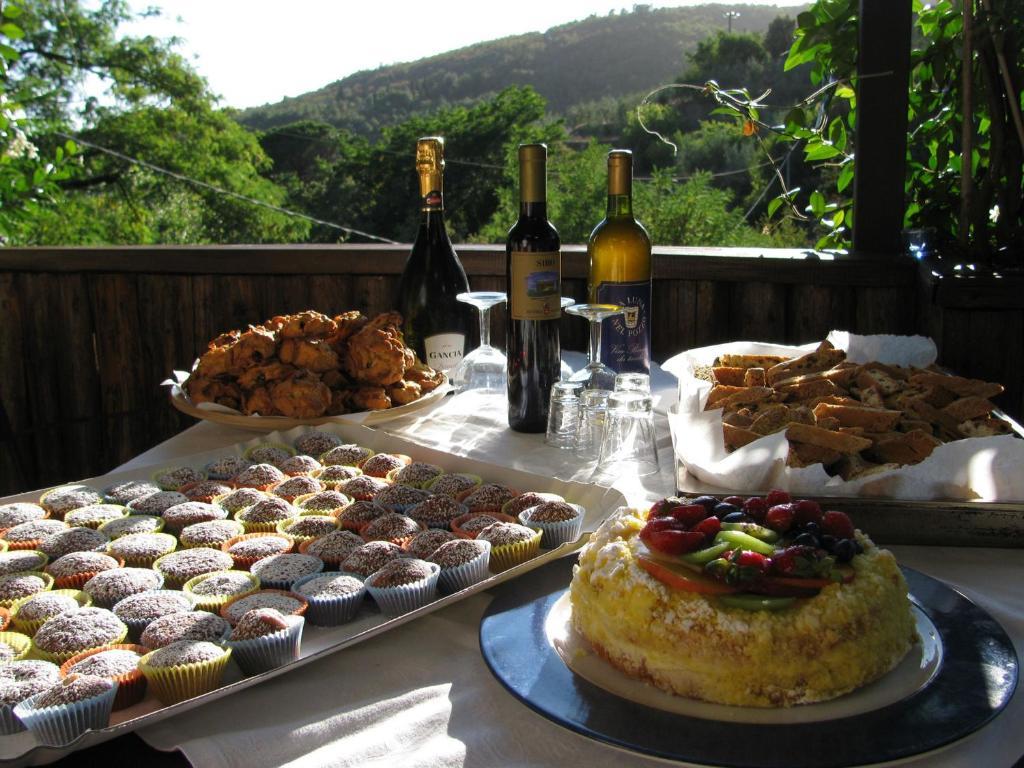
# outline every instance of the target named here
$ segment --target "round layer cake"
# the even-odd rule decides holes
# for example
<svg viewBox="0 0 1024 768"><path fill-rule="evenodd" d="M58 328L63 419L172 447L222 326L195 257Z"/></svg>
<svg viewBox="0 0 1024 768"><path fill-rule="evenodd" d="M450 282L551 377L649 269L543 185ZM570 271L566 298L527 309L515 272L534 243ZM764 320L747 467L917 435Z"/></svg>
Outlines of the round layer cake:
<svg viewBox="0 0 1024 768"><path fill-rule="evenodd" d="M604 522L581 552L570 587L573 625L603 658L626 673L680 696L734 706L775 707L826 701L868 684L897 666L917 638L905 581L891 553L877 547L859 530L849 539L852 550L837 557L816 546L801 551L819 568L813 579L772 570L772 558L743 555L741 546L715 538L719 522L710 525L712 535L694 549L715 555L713 548L725 542L727 549L701 565L683 562L687 554L656 552L649 535L640 533L648 523L648 513L624 508ZM777 537L779 547L788 547L798 528ZM750 519L745 530L762 531L767 528ZM774 552L780 569L787 560L780 548ZM689 560L706 559L693 551Z"/></svg>

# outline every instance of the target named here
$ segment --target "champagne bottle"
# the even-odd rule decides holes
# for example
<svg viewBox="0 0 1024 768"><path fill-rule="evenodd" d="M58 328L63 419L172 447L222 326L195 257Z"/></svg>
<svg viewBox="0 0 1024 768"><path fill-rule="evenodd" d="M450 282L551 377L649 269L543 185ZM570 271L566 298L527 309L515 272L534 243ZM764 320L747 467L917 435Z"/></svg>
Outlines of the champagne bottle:
<svg viewBox="0 0 1024 768"><path fill-rule="evenodd" d="M417 141L416 166L419 178L422 218L414 244L405 265L398 287L397 308L404 318L403 331L407 345L415 351L420 360L437 369L448 372L462 360L472 322L471 307L456 300L457 294L470 291L467 276L446 232L443 210L443 139L439 137L424 137Z"/></svg>
<svg viewBox="0 0 1024 768"><path fill-rule="evenodd" d="M520 215L510 230L506 242L506 268L509 302L507 317L506 353L508 364L508 418L511 429L523 432L545 432L551 386L560 379L560 354L559 323L561 315L561 272L560 241L557 231L547 219L546 200L546 146L542 144L527 144L519 146L520 185Z"/></svg>
<svg viewBox="0 0 1024 768"><path fill-rule="evenodd" d="M589 273L588 292L590 302L621 305L627 309L625 315L603 320L600 360L618 373L631 372L649 373L651 356L650 352L652 277L651 243L646 230L632 215L632 153L627 150L612 150L608 156L608 200L606 217L593 231L588 242Z"/></svg>

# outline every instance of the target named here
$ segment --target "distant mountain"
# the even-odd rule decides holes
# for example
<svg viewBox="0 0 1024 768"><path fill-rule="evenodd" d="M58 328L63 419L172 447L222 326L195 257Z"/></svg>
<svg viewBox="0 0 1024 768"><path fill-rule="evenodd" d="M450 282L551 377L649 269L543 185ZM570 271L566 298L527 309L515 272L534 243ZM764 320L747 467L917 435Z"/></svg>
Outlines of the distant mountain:
<svg viewBox="0 0 1024 768"><path fill-rule="evenodd" d="M777 15L795 16L801 9L789 7L711 4L691 7L655 9L640 4L631 12L614 13L603 17L593 16L539 33L532 33L481 43L433 57L357 73L312 92L241 112L238 120L252 128L267 129L303 120L320 120L365 136L375 136L381 128L442 107L469 104L494 94L511 85L531 85L548 100L549 111L560 115L582 104L639 93L672 80L686 67L685 55L703 38L727 27L726 11L739 13L732 20L732 30L763 33Z"/></svg>

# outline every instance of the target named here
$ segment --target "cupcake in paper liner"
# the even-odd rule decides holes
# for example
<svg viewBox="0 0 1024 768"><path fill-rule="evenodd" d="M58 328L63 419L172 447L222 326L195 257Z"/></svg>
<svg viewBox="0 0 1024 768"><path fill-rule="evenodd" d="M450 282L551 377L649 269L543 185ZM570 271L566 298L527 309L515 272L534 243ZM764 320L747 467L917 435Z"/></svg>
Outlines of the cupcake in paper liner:
<svg viewBox="0 0 1024 768"><path fill-rule="evenodd" d="M49 517L49 512L38 504L31 502L13 502L5 504L0 504L0 530L6 529L22 523Z"/></svg>
<svg viewBox="0 0 1024 768"><path fill-rule="evenodd" d="M124 568L124 560L107 554L94 552L78 552L67 554L50 563L46 566L45 571L54 577L54 589L82 589L86 583L98 574L105 571Z"/></svg>
<svg viewBox="0 0 1024 768"><path fill-rule="evenodd" d="M354 444L343 444L334 447L320 455L318 459L325 467L334 465L359 466L367 459L373 456L375 452L371 449Z"/></svg>
<svg viewBox="0 0 1024 768"><path fill-rule="evenodd" d="M25 727L13 712L15 706L32 696L50 688L60 680L59 668L54 663L38 660L22 660L0 664L0 735L10 735L24 731Z"/></svg>
<svg viewBox="0 0 1024 768"><path fill-rule="evenodd" d="M415 520L432 529L451 530L452 523L455 519L460 518L468 513L468 508L450 497L442 495L433 495L408 509L406 513Z"/></svg>
<svg viewBox="0 0 1024 768"><path fill-rule="evenodd" d="M103 646L123 643L127 637L128 627L112 612L103 608L88 607L72 613L58 615L47 620L37 631L31 641L33 657L61 664L71 657L84 651Z"/></svg>
<svg viewBox="0 0 1024 768"><path fill-rule="evenodd" d="M411 558L399 558L391 561L370 576L365 583L367 590L387 616L397 616L417 609L435 599L440 568L437 564Z"/></svg>
<svg viewBox="0 0 1024 768"><path fill-rule="evenodd" d="M402 546L419 533L426 530L426 526L405 515L397 513L387 513L364 526L359 532L363 539L367 541L387 541Z"/></svg>
<svg viewBox="0 0 1024 768"><path fill-rule="evenodd" d="M232 651L235 661L246 675L255 675L279 667L298 659L304 622L304 616L286 615L273 608L258 608L246 612L238 621L225 643Z"/></svg>
<svg viewBox="0 0 1024 768"><path fill-rule="evenodd" d="M55 533L69 528L68 524L59 519L53 518L43 518L18 524L4 530L0 535L6 543L8 551L27 550L37 550L44 539Z"/></svg>
<svg viewBox="0 0 1024 768"><path fill-rule="evenodd" d="M0 575L17 572L49 570L45 568L49 561L49 556L38 550L21 549L9 551L0 551Z"/></svg>
<svg viewBox="0 0 1024 768"><path fill-rule="evenodd" d="M275 532L277 524L283 520L299 517L299 510L287 500L276 496L269 496L234 514L234 519L243 524L246 533L270 533Z"/></svg>
<svg viewBox="0 0 1024 768"><path fill-rule="evenodd" d="M108 536L111 541L129 535L143 533L158 533L163 531L165 523L162 517L153 515L140 515L132 515L108 521L100 525L99 530Z"/></svg>
<svg viewBox="0 0 1024 768"><path fill-rule="evenodd" d="M528 491L521 494L506 502L502 505L501 512L513 518L514 520L518 518L519 513L526 509L548 501L566 501L563 497L553 493Z"/></svg>
<svg viewBox="0 0 1024 768"><path fill-rule="evenodd" d="M499 522L516 523L516 518L498 512L486 513L475 513L471 512L452 520L451 529L459 538L475 539L482 529Z"/></svg>
<svg viewBox="0 0 1024 768"><path fill-rule="evenodd" d="M100 677L74 674L64 678L53 686L14 706L14 713L40 743L50 746L60 746L68 744L89 730L97 730L107 727L118 688L117 682Z"/></svg>
<svg viewBox="0 0 1024 768"><path fill-rule="evenodd" d="M227 664L232 654L232 650L206 641L180 640L148 653L139 660L139 668L148 681L149 690L165 705L175 704L211 691L219 687Z"/></svg>
<svg viewBox="0 0 1024 768"><path fill-rule="evenodd" d="M339 512L351 504L353 500L339 491L328 488L322 491L297 497L293 503L299 510L300 516L306 516L311 515L336 517Z"/></svg>
<svg viewBox="0 0 1024 768"><path fill-rule="evenodd" d="M154 483L147 481L129 480L116 483L103 490L104 501L125 506L137 499L159 492L160 488Z"/></svg>
<svg viewBox="0 0 1024 768"><path fill-rule="evenodd" d="M152 569L164 575L168 588L181 589L185 582L198 575L232 569L234 562L232 557L221 550L207 547L197 547L172 552L157 559L153 564Z"/></svg>
<svg viewBox="0 0 1024 768"><path fill-rule="evenodd" d="M211 461L205 465L204 469L209 479L217 481L228 481L253 464L254 463L243 457L231 454L227 454Z"/></svg>
<svg viewBox="0 0 1024 768"><path fill-rule="evenodd" d="M39 500L39 505L49 512L54 519L61 520L67 512L86 506L103 502L103 495L92 487L82 484L70 484L53 488L43 493Z"/></svg>
<svg viewBox="0 0 1024 768"><path fill-rule="evenodd" d="M342 563L356 550L365 544L362 538L350 530L337 530L322 537L304 542L299 545L299 553L308 554L318 558L324 562L325 569L337 571Z"/></svg>
<svg viewBox="0 0 1024 768"><path fill-rule="evenodd" d="M161 589L142 592L128 596L118 602L113 608L113 612L128 628L128 639L132 642L138 642L142 633L150 623L163 616L175 613L187 613L193 610L194 604L191 598L182 591Z"/></svg>
<svg viewBox="0 0 1024 768"><path fill-rule="evenodd" d="M17 632L32 636L45 621L54 616L75 611L92 605L91 597L82 590L72 589L57 589L22 598L11 607L12 629Z"/></svg>
<svg viewBox="0 0 1024 768"><path fill-rule="evenodd" d="M316 477L328 490L336 490L339 485L344 483L353 478L362 474L362 470L357 467L339 464L336 465L326 466L319 470L314 471L311 476Z"/></svg>
<svg viewBox="0 0 1024 768"><path fill-rule="evenodd" d="M216 613L225 603L234 598L250 594L260 589L261 583L257 576L247 571L232 570L200 575L186 582L182 591L193 600L197 609Z"/></svg>
<svg viewBox="0 0 1024 768"><path fill-rule="evenodd" d="M264 442L246 449L243 455L248 460L254 464L270 464L276 467L282 462L295 455L297 451L292 447L283 443L275 442Z"/></svg>
<svg viewBox="0 0 1024 768"><path fill-rule="evenodd" d="M221 497L231 492L234 488L230 482L209 479L188 484L180 488L179 492L186 496L189 501L199 502L208 504L213 502L217 498Z"/></svg>
<svg viewBox="0 0 1024 768"><path fill-rule="evenodd" d="M282 590L262 589L256 592L234 598L225 603L220 610L220 616L234 626L243 615L249 611L258 608L273 608L284 614L300 616L304 615L308 608L308 600L296 593Z"/></svg>
<svg viewBox="0 0 1024 768"><path fill-rule="evenodd" d="M414 461L410 463L392 470L386 475L386 479L393 483L421 489L425 489L431 482L444 473L443 467L425 462Z"/></svg>
<svg viewBox="0 0 1024 768"><path fill-rule="evenodd" d="M582 506L563 501L547 501L525 509L519 513L519 520L524 526L539 528L542 533L541 546L546 549L553 549L567 542L575 541L581 535L585 512Z"/></svg>
<svg viewBox="0 0 1024 768"><path fill-rule="evenodd" d="M261 584L266 588L287 590L291 588L292 584L300 578L320 572L324 569L324 562L315 556L297 553L287 553L278 555L272 555L258 561L251 566L250 571L259 577Z"/></svg>
<svg viewBox="0 0 1024 768"><path fill-rule="evenodd" d="M288 458L278 464L279 469L287 475L292 476L311 476L314 472L323 468L319 461L309 455L300 454Z"/></svg>
<svg viewBox="0 0 1024 768"><path fill-rule="evenodd" d="M495 573L503 571L520 564L538 555L542 534L540 529L532 528L515 523L498 522L485 528L476 536L478 540L487 541L491 543L490 570Z"/></svg>
<svg viewBox="0 0 1024 768"><path fill-rule="evenodd" d="M0 577L0 606L11 608L15 602L32 595L51 590L55 579L49 574L41 571L26 571L6 574Z"/></svg>
<svg viewBox="0 0 1024 768"><path fill-rule="evenodd" d="M177 539L169 533L155 532L151 533L136 533L120 537L107 544L106 553L113 557L121 559L130 567L150 568L160 557L176 550L178 545Z"/></svg>
<svg viewBox="0 0 1024 768"><path fill-rule="evenodd" d="M246 488L266 492L272 487L286 478L285 474L278 469L275 465L267 463L258 463L245 468L230 481L238 488Z"/></svg>
<svg viewBox="0 0 1024 768"><path fill-rule="evenodd" d="M520 495L520 491L499 483L486 483L459 494L456 499L466 505L470 512L484 512L488 513L499 512L505 504L516 496Z"/></svg>
<svg viewBox="0 0 1024 768"><path fill-rule="evenodd" d="M344 443L341 438L329 432L318 429L311 429L305 432L293 441L293 445L298 453L317 458L327 451Z"/></svg>
<svg viewBox="0 0 1024 768"><path fill-rule="evenodd" d="M337 519L329 515L304 514L299 517L281 521L277 527L277 532L293 540L298 547L304 542L320 538L338 529L340 525Z"/></svg>
<svg viewBox="0 0 1024 768"><path fill-rule="evenodd" d="M232 558L235 570L249 570L252 565L263 558L273 555L291 552L295 545L294 541L288 536L276 533L265 532L244 534L228 540L221 547L222 551L228 554Z"/></svg>
<svg viewBox="0 0 1024 768"><path fill-rule="evenodd" d="M76 655L64 662L60 668L60 677L65 678L73 674L81 674L97 676L116 682L118 686L112 709L116 711L133 705L143 698L146 688L146 680L138 666L139 659L151 650L143 646L134 644L115 644L90 650Z"/></svg>
<svg viewBox="0 0 1024 768"><path fill-rule="evenodd" d="M378 492L373 499L373 503L389 512L405 514L411 508L432 497L432 494L428 491L410 486L392 484Z"/></svg>
<svg viewBox="0 0 1024 768"><path fill-rule="evenodd" d="M377 453L358 464L365 475L381 478L386 478L389 473L407 466L412 463L412 458L404 454L381 453Z"/></svg>
<svg viewBox="0 0 1024 768"><path fill-rule="evenodd" d="M150 479L159 486L162 491L178 491L184 486L207 479L206 473L188 466L173 466L158 470L152 474Z"/></svg>
<svg viewBox="0 0 1024 768"><path fill-rule="evenodd" d="M26 658L29 654L32 644L31 638L25 634L18 632L5 631L0 633L0 665L15 661L20 661Z"/></svg>
<svg viewBox="0 0 1024 768"><path fill-rule="evenodd" d="M439 475L425 486L431 493L443 495L455 498L463 493L481 485L483 481L480 476L467 473L452 473Z"/></svg>
<svg viewBox="0 0 1024 768"><path fill-rule="evenodd" d="M228 540L244 534L244 526L236 520L214 520L201 523L196 523L185 527L179 534L179 543L182 548L211 547L219 548Z"/></svg>
<svg viewBox="0 0 1024 768"><path fill-rule="evenodd" d="M125 506L107 503L91 505L67 512L64 519L67 524L74 527L83 527L95 529L99 529L104 523L126 517L130 514Z"/></svg>
<svg viewBox="0 0 1024 768"><path fill-rule="evenodd" d="M326 490L325 486L315 478L304 475L297 475L288 477L270 489L270 494L283 499L289 502L293 502L301 496L305 496Z"/></svg>
<svg viewBox="0 0 1024 768"><path fill-rule="evenodd" d="M428 562L437 564L440 568L439 583L442 591L449 594L462 590L489 577L489 567L491 548L490 542L483 540L458 538L443 544L431 555L427 558Z"/></svg>
<svg viewBox="0 0 1024 768"><path fill-rule="evenodd" d="M305 615L310 623L319 626L336 626L352 620L357 614L365 599L366 591L363 578L355 574L340 572L328 572L309 575L295 582L290 590L309 602Z"/></svg>
<svg viewBox="0 0 1024 768"><path fill-rule="evenodd" d="M195 610L193 611L167 614L151 622L142 633L139 643L148 650L155 650L179 641L204 641L219 645L228 637L231 627L228 621L222 617L207 611Z"/></svg>

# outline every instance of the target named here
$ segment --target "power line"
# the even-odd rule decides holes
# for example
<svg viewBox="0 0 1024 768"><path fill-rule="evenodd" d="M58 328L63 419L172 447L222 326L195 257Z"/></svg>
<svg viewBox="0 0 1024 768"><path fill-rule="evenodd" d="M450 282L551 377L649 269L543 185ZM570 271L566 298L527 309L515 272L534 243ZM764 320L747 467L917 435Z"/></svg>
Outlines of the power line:
<svg viewBox="0 0 1024 768"><path fill-rule="evenodd" d="M313 223L388 244L398 244L396 241L332 222L316 218L303 213L284 208L265 201L214 185L127 155L118 151L94 143L75 136L57 131L57 135L124 161L170 177L183 182L226 196L241 200L248 203L266 208L285 215L306 220Z"/></svg>

